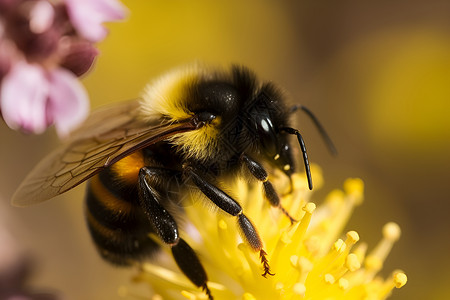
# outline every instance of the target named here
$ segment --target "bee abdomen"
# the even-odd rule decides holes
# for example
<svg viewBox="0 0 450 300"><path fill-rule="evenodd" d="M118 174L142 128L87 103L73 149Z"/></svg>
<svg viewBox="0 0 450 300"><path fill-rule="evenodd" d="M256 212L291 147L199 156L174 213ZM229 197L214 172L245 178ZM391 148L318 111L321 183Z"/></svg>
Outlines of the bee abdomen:
<svg viewBox="0 0 450 300"><path fill-rule="evenodd" d="M149 234L152 230L148 220L135 202L134 197L138 197L137 191L126 186L120 187L124 189L129 189L128 193L120 193L121 197L106 187L102 182L99 176L95 176L89 183L86 196L86 217L91 236L103 258L115 264L122 265L129 265L134 261L141 260L149 256L158 249L158 244L149 238Z"/></svg>

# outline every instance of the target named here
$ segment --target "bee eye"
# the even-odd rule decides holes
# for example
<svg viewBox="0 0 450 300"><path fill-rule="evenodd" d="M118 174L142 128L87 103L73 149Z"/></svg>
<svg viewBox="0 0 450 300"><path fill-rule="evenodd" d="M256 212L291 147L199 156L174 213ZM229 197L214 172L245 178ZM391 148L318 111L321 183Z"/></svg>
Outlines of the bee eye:
<svg viewBox="0 0 450 300"><path fill-rule="evenodd" d="M266 119L261 119L261 127L264 132L270 132L273 127L272 123L271 123L270 119L266 118L268 119L264 118Z"/></svg>
<svg viewBox="0 0 450 300"><path fill-rule="evenodd" d="M277 148L277 134L275 130L271 120L269 116L265 115L259 115L256 119L256 125L258 137L263 148L266 154L270 157L274 157L278 153Z"/></svg>

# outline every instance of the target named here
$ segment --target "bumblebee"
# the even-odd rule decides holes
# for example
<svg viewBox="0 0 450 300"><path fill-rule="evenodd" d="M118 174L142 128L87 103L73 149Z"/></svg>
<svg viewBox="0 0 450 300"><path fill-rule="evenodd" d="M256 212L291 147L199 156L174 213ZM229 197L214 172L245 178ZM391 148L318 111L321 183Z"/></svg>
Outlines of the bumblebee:
<svg viewBox="0 0 450 300"><path fill-rule="evenodd" d="M310 190L312 183L306 147L300 132L289 125L289 116L300 107L311 117L330 146L334 150L330 140L312 113L302 106L287 107L281 92L273 83L258 81L254 73L242 66L233 66L228 70L215 70L196 65L170 72L147 86L139 99L112 105L93 112L82 126L71 137L68 142L41 161L24 180L14 195L12 201L15 206L26 206L42 202L65 192L89 179L86 194L86 219L92 238L102 257L108 261L118 265L128 265L149 257L161 246L148 235L154 234L171 249L174 259L181 270L197 287L202 288L209 298L213 298L207 284L207 275L196 253L179 234L176 215L183 207L174 210L171 204L180 201L189 189L199 190L206 200L227 214L236 218L243 238L260 257L264 276L272 275L266 253L256 229L237 201L220 187L225 178L240 176L245 172L260 182L266 198L272 207L278 207L292 221L296 221L283 209L278 195L268 178L268 173L262 163L269 167L279 169L290 178L295 169L292 149L288 139L291 134L296 136L300 145Z"/></svg>

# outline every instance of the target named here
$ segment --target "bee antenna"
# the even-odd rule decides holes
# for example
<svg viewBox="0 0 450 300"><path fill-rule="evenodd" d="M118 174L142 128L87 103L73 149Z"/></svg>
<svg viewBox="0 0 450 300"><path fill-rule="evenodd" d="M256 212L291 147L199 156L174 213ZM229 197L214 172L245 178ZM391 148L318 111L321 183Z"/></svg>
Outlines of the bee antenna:
<svg viewBox="0 0 450 300"><path fill-rule="evenodd" d="M300 109L308 115L318 130L326 144L329 150L332 155L337 155L337 151L331 139L318 119L308 108L302 105L295 105L291 107L290 112L292 113L296 111L298 109Z"/></svg>
<svg viewBox="0 0 450 300"><path fill-rule="evenodd" d="M309 162L305 144L303 139L301 135L298 130L288 127L283 127L279 129L286 132L286 133L296 135L299 142L303 157L303 159L305 167L305 172L306 172L309 189L312 190L312 180L311 175Z"/></svg>

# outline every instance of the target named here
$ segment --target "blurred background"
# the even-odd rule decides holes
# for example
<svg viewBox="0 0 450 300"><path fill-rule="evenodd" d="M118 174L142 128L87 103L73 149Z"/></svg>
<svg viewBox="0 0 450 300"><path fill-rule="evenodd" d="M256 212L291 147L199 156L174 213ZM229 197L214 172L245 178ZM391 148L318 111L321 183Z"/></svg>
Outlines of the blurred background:
<svg viewBox="0 0 450 300"><path fill-rule="evenodd" d="M198 60L217 65L244 64L256 71L262 79L274 81L286 90L290 103L301 103L316 113L334 141L339 151L338 157L331 157L313 124L304 114L298 112L298 125L305 139L311 160L323 167L325 187L316 192L315 202L319 204L330 189L340 188L346 177L362 177L366 186L366 196L364 204L357 208L347 228L358 231L363 241L373 248L381 237L381 228L386 222L395 221L401 226L403 234L386 261L382 274L386 277L395 269L403 269L408 276L407 286L393 292L391 299L450 299L450 261L450 209L449 196L450 174L450 2L446 0L349 1L151 1L123 0L129 11L128 19L120 23L109 24L110 34L99 46L101 53L93 69L83 80L91 98L93 108L113 102L137 97L147 81L177 66ZM15 189L33 166L59 143L53 129L41 136L28 136L9 130L4 124L0 126L2 142L0 149L0 224L12 232L19 247L34 260L34 270L31 276L32 287L64 294L66 299L119 299L118 287L129 284L131 271L114 268L103 262L96 253L85 226L83 211L83 188L78 188L52 201L27 209L10 207L9 200Z"/></svg>

